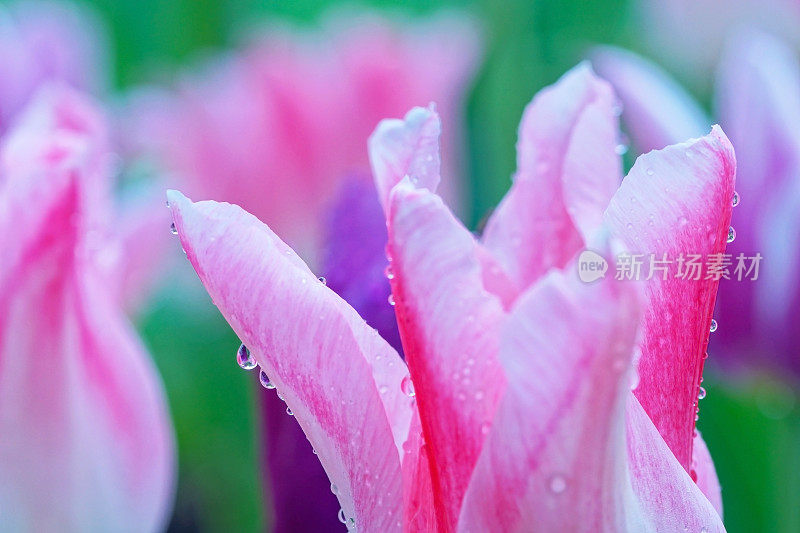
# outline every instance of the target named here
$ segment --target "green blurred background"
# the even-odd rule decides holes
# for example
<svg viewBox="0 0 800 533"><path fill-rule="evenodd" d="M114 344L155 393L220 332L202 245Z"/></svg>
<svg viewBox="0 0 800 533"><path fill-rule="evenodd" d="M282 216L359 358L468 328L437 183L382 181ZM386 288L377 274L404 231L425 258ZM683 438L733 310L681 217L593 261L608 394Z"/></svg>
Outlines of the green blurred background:
<svg viewBox="0 0 800 533"><path fill-rule="evenodd" d="M254 385L257 377L241 371L233 360L238 341L199 286L166 282L138 323L161 371L167 387L179 443L180 479L172 531L259 531L269 527L269 516L265 516L259 471ZM374 1L367 4L420 15L444 6L467 7L482 20L486 34L485 58L468 99L468 181L473 202L470 222L473 226L495 205L508 186L515 163L516 130L523 108L535 93L580 61L588 45L595 43L618 44L642 53L644 47L631 15L631 2L624 0L477 1L467 2L408 0L398 6L397 2ZM714 456L723 489L726 524L730 532L800 532L800 419L795 388L772 375L728 376L710 369L706 374L707 398L703 401L699 426ZM91 0L110 28L116 85L121 88L152 80L154 73L189 62L200 54L235 45L241 30L256 21L278 17L309 25L333 2L304 0ZM708 94L695 94L701 101L708 102Z"/></svg>

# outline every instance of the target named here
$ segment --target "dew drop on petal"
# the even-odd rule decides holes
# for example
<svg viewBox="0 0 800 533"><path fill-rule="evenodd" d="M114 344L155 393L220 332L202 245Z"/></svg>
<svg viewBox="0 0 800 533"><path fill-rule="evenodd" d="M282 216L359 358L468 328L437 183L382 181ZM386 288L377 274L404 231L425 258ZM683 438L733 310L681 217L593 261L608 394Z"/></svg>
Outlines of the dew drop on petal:
<svg viewBox="0 0 800 533"><path fill-rule="evenodd" d="M275 386L270 380L267 374L262 370L261 370L259 375L259 379L262 386L267 389L271 390L276 388Z"/></svg>
<svg viewBox="0 0 800 533"><path fill-rule="evenodd" d="M290 407L287 406L286 410L286 414L290 416L293 416L294 414Z"/></svg>
<svg viewBox="0 0 800 533"><path fill-rule="evenodd" d="M338 519L341 523L345 524L346 522L346 518L343 509L340 509L338 515Z"/></svg>
<svg viewBox="0 0 800 533"><path fill-rule="evenodd" d="M404 394L411 398L415 397L415 392L413 383L409 375L406 375L401 382L401 389Z"/></svg>
<svg viewBox="0 0 800 533"><path fill-rule="evenodd" d="M237 351L237 362L242 369L247 370L251 370L255 368L257 364L255 359L252 356L249 349L242 343Z"/></svg>
<svg viewBox="0 0 800 533"><path fill-rule="evenodd" d="M716 320L714 319L712 319L710 325L710 332L712 333L716 331L718 327L718 324Z"/></svg>
<svg viewBox="0 0 800 533"><path fill-rule="evenodd" d="M339 494L338 493L338 488L336 484L334 483L332 483L330 487L331 492L335 495Z"/></svg>
<svg viewBox="0 0 800 533"><path fill-rule="evenodd" d="M654 175L654 170L652 168L648 168L646 171L646 175L650 176Z"/></svg>
<svg viewBox="0 0 800 533"><path fill-rule="evenodd" d="M564 477L560 475L555 475L550 478L549 483L549 488L552 493L556 494L560 494L564 492L567 487L567 483Z"/></svg>
<svg viewBox="0 0 800 533"><path fill-rule="evenodd" d="M395 302L393 294L390 294L388 297L388 302L391 306L395 306Z"/></svg>
<svg viewBox="0 0 800 533"><path fill-rule="evenodd" d="M704 387L700 386L698 392L698 400L701 400L705 398L707 393Z"/></svg>
<svg viewBox="0 0 800 533"><path fill-rule="evenodd" d="M740 202L740 196L736 190L733 194L731 205L734 207L738 206Z"/></svg>
<svg viewBox="0 0 800 533"><path fill-rule="evenodd" d="M176 226L174 222L172 222L170 226L170 231L173 235L177 235L178 233Z"/></svg>
<svg viewBox="0 0 800 533"><path fill-rule="evenodd" d="M731 225L728 229L727 239L727 243L731 243L735 240L736 234L735 230Z"/></svg>
<svg viewBox="0 0 800 533"><path fill-rule="evenodd" d="M351 517L347 521L347 526L348 530L351 530L355 528L355 519Z"/></svg>
<svg viewBox="0 0 800 533"><path fill-rule="evenodd" d="M325 277L323 276L319 276L318 279L323 285L327 285L327 281Z"/></svg>

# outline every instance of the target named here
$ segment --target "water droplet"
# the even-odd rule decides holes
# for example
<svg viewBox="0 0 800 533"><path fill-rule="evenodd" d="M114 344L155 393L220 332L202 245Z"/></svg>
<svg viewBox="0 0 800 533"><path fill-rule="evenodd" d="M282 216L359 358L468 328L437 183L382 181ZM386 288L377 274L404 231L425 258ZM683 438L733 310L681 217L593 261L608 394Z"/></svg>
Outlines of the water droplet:
<svg viewBox="0 0 800 533"><path fill-rule="evenodd" d="M615 153L618 155L623 155L628 152L629 148L627 144L621 143L616 145L615 149Z"/></svg>
<svg viewBox="0 0 800 533"><path fill-rule="evenodd" d="M740 202L740 196L738 192L734 191L731 204L733 208L734 207L738 206Z"/></svg>
<svg viewBox="0 0 800 533"><path fill-rule="evenodd" d="M646 171L646 173L649 177L650 176L654 175L654 170L652 168L648 168Z"/></svg>
<svg viewBox="0 0 800 533"><path fill-rule="evenodd" d="M327 285L327 281L325 277L323 276L319 276L318 279L323 285Z"/></svg>
<svg viewBox="0 0 800 533"><path fill-rule="evenodd" d="M351 517L350 517L347 522L347 528L350 529L354 529L355 527L355 519Z"/></svg>
<svg viewBox="0 0 800 533"><path fill-rule="evenodd" d="M716 320L714 319L712 319L710 325L710 332L712 333L716 331L718 327L718 324Z"/></svg>
<svg viewBox="0 0 800 533"><path fill-rule="evenodd" d="M346 523L346 519L343 508L342 510L341 508L338 513L338 519L341 523L345 524Z"/></svg>
<svg viewBox="0 0 800 533"><path fill-rule="evenodd" d="M401 389L404 394L411 398L415 398L415 392L413 383L409 375L406 375L401 382Z"/></svg>
<svg viewBox="0 0 800 533"><path fill-rule="evenodd" d="M699 413L696 413L695 418L694 417L695 422L699 421Z"/></svg>
<svg viewBox="0 0 800 533"><path fill-rule="evenodd" d="M254 369L257 365L256 360L252 356L249 349L242 343L237 351L237 361L240 367L245 370L250 370Z"/></svg>
<svg viewBox="0 0 800 533"><path fill-rule="evenodd" d="M727 243L731 243L735 240L736 234L735 230L731 225L728 229L727 239Z"/></svg>
<svg viewBox="0 0 800 533"><path fill-rule="evenodd" d="M335 483L331 483L330 489L333 494L336 495L338 494L338 488L336 484Z"/></svg>
<svg viewBox="0 0 800 533"><path fill-rule="evenodd" d="M555 475L550 478L549 483L549 488L552 493L556 494L560 494L564 492L567 487L567 483L564 477L560 475Z"/></svg>
<svg viewBox="0 0 800 533"><path fill-rule="evenodd" d="M707 393L704 387L700 386L698 392L698 400L701 400L705 398Z"/></svg>
<svg viewBox="0 0 800 533"><path fill-rule="evenodd" d="M266 373L262 370L261 370L259 375L259 379L262 386L267 389L271 390L276 388L275 386L270 380Z"/></svg>
<svg viewBox="0 0 800 533"><path fill-rule="evenodd" d="M177 235L178 233L176 226L174 222L172 222L170 226L170 231L173 235Z"/></svg>
<svg viewBox="0 0 800 533"><path fill-rule="evenodd" d="M388 297L388 301L389 305L394 306L395 306L396 302L395 302L393 294L390 294Z"/></svg>
<svg viewBox="0 0 800 533"><path fill-rule="evenodd" d="M384 271L386 278L390 280L394 279L394 274L391 265L387 265Z"/></svg>
<svg viewBox="0 0 800 533"><path fill-rule="evenodd" d="M290 416L293 416L294 414L290 407L287 406L286 410L286 414Z"/></svg>

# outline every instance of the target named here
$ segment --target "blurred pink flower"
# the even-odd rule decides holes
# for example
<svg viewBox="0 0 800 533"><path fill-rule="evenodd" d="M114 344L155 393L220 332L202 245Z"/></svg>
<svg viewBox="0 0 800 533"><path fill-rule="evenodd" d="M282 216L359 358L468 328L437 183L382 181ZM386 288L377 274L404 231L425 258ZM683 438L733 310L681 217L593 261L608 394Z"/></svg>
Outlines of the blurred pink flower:
<svg viewBox="0 0 800 533"><path fill-rule="evenodd" d="M41 90L0 146L0 341L0 514L3 530L28 531L157 531L166 524L173 494L175 452L171 424L161 383L143 346L123 314L116 295L120 251L112 229L110 157L105 120L90 101L62 85L51 85Z"/></svg>
<svg viewBox="0 0 800 533"><path fill-rule="evenodd" d="M716 80L716 117L729 134L736 149L739 169L737 184L741 206L734 211L733 224L736 230L736 241L729 247L734 259L741 253L750 258L759 252L764 257L757 280L722 280L717 311L719 330L714 334L713 353L728 363L764 363L800 374L800 333L794 324L800 305L800 286L796 272L800 262L800 246L795 229L800 221L800 93L800 66L794 50L772 37L752 30L739 32L726 46ZM696 135L705 130L710 121L692 97L656 66L628 52L611 48L596 50L593 62L600 73L614 84L624 105L623 120L628 127L633 144L641 151L658 148L688 135Z"/></svg>
<svg viewBox="0 0 800 533"><path fill-rule="evenodd" d="M475 68L478 55L478 30L469 18L450 12L404 24L366 12L347 11L328 16L317 31L304 31L276 26L255 36L243 51L209 60L199 69L182 75L175 92L143 90L133 96L130 113L133 147L159 155L176 175L175 183L192 195L237 202L278 229L292 244L313 256L319 249L322 211L346 176L369 176L365 145L370 132L382 117L400 114L410 107L436 100L443 115L457 125L466 87ZM444 142L446 150L452 154L460 142L461 129L456 127ZM448 195L454 199L461 194L454 179ZM457 174L454 156L447 175Z"/></svg>
<svg viewBox="0 0 800 533"><path fill-rule="evenodd" d="M526 109L519 132L517 175L479 241L454 216L435 192L439 182L439 118L432 109L415 108L402 120L384 120L370 139L370 154L378 192L388 222L388 274L408 367L374 329L369 328L353 309L318 280L296 253L255 217L230 203L192 202L174 190L167 194L182 245L210 295L299 422L331 479L347 527L365 531L521 531L535 524L543 530L596 531L722 531L719 488L709 453L694 427L698 391L717 284L712 280L688 281L654 278L641 287L608 278L590 285L577 280L574 256L587 245L607 255L618 244L660 252L721 253L725 248L735 174L734 150L716 126L709 135L642 156L621 184L614 94L583 65L540 93ZM634 358L638 358L638 380L632 380Z"/></svg>
<svg viewBox="0 0 800 533"><path fill-rule="evenodd" d="M40 85L47 81L62 81L76 88L95 93L101 92L106 86L108 69L106 53L108 46L100 23L86 6L64 2L29 0L23 0L0 5L0 111L0 132L6 132L15 114L24 107Z"/></svg>
<svg viewBox="0 0 800 533"><path fill-rule="evenodd" d="M702 85L708 81L707 74L718 61L726 39L739 32L745 27L757 27L791 41L797 47L800 43L800 2L793 0L640 0L634 4L636 26L640 29L642 38L651 45L652 52L665 63L671 66L685 78Z"/></svg>

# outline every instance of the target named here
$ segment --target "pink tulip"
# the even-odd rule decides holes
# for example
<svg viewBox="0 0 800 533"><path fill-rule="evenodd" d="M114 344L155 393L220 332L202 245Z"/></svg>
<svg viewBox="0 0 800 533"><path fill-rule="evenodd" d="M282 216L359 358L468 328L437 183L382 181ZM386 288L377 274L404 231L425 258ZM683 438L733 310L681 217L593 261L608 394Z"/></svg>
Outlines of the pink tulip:
<svg viewBox="0 0 800 533"><path fill-rule="evenodd" d="M308 437L331 481L347 527L369 532L408 531L722 531L719 488L711 459L694 426L698 390L717 282L652 279L642 286L606 278L592 284L578 281L574 256L588 245L605 256L619 248L663 252L719 253L725 249L735 174L734 153L722 130L642 156L622 183L612 89L581 65L532 100L519 131L518 170L510 190L478 240L453 215L435 192L440 180L439 117L432 109L415 108L402 120L384 120L370 139L370 154L378 193L387 218L392 296L408 365L352 308L319 281L297 254L254 216L229 203L193 202L174 190L167 195L183 248L211 297L278 391ZM638 380L632 380L634 359L638 359Z"/></svg>
<svg viewBox="0 0 800 533"><path fill-rule="evenodd" d="M107 73L105 52L107 45L99 23L91 12L85 7L63 2L22 0L0 6L0 122L0 133L7 130L15 114L22 110L39 86L46 81L61 81L79 89L95 92L102 91L107 82Z"/></svg>
<svg viewBox="0 0 800 533"><path fill-rule="evenodd" d="M800 2L793 0L640 0L634 3L635 25L641 30L642 38L649 43L654 54L681 73L683 77L700 84L708 81L707 74L716 64L724 47L726 39L748 27L757 27L791 41L795 46L800 45Z"/></svg>
<svg viewBox="0 0 800 533"><path fill-rule="evenodd" d="M119 253L111 226L110 156L105 119L90 101L62 85L44 88L2 142L0 154L0 364L0 529L14 531L156 531L164 526L171 504L174 479L174 440L162 386L151 361L115 298Z"/></svg>
<svg viewBox="0 0 800 533"><path fill-rule="evenodd" d="M418 102L439 101L442 115L456 123L465 88L475 68L478 51L478 32L470 19L451 13L402 25L370 13L349 13L329 15L319 31L305 33L278 26L255 36L242 52L214 59L193 72L183 74L175 92L142 91L132 99L132 145L145 152L158 155L176 175L175 183L193 196L210 197L238 203L278 229L291 243L311 255L319 251L323 207L331 203L341 181L351 175L368 175L369 165L364 148L374 125L384 117L400 114ZM456 127L445 141L446 149L453 154L460 141ZM450 197L455 198L460 192L451 180ZM449 175L457 170L453 156Z"/></svg>
<svg viewBox="0 0 800 533"><path fill-rule="evenodd" d="M756 362L800 374L800 336L794 324L800 305L800 288L795 271L800 261L800 246L794 230L800 220L800 138L796 125L800 122L800 64L796 53L784 43L763 33L750 30L738 32L727 44L717 73L715 103L717 117L735 143L739 163L738 196L742 205L734 210L733 225L736 229L736 241L728 248L733 257L743 254L748 257L763 256L757 279L739 279L731 272L731 279L722 281L717 309L718 331L714 334L713 355L729 365L750 366ZM623 120L628 127L633 144L645 151L672 143L682 136L698 134L707 128L710 121L688 93L656 66L628 52L612 48L595 50L593 61L599 72L614 84L624 105Z"/></svg>

